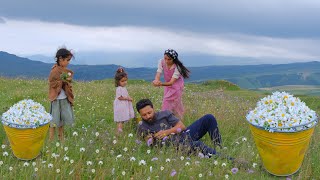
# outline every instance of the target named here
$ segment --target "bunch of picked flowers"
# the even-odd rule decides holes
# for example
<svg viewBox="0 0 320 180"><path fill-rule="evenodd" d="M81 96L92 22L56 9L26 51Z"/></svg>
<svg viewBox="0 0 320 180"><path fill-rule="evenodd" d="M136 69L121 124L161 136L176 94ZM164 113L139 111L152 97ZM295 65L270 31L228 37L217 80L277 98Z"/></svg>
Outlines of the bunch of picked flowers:
<svg viewBox="0 0 320 180"><path fill-rule="evenodd" d="M284 92L274 92L273 94L263 98L258 102L256 108L248 113L246 117L247 121L251 124L258 127L262 128L271 132L295 132L305 130L310 128L316 125L318 121L317 114L312 110L303 102L298 98L288 93Z"/></svg>
<svg viewBox="0 0 320 180"><path fill-rule="evenodd" d="M72 74L70 72L66 73L68 72L64 72L60 75L60 79L64 81L68 81L68 78L71 77Z"/></svg>
<svg viewBox="0 0 320 180"><path fill-rule="evenodd" d="M24 100L20 101L19 102L15 104L6 112L2 114L2 123L5 125L10 127L23 129L26 128L36 128L40 126L44 125L48 123L52 120L52 116L48 113L46 112L44 107L41 104L29 99Z"/></svg>

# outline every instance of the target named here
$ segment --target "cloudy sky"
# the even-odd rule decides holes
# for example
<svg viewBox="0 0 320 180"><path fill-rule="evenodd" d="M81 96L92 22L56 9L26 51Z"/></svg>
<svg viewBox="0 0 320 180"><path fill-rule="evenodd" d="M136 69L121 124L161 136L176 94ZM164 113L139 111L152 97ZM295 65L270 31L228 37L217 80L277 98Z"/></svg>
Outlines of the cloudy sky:
<svg viewBox="0 0 320 180"><path fill-rule="evenodd" d="M0 51L4 51L21 56L46 61L52 61L57 48L64 46L73 50L76 56L74 63L79 64L117 64L127 67L156 66L157 61L162 57L165 49L172 48L178 51L180 59L188 66L193 66L235 64L254 64L302 62L320 60L320 0L261 0L257 1L247 0L199 0L195 1L175 0L163 0L159 1L145 0L126 1L122 0L72 0L64 1L60 0L50 1L36 0L22 1L14 0L8 1L0 0Z"/></svg>

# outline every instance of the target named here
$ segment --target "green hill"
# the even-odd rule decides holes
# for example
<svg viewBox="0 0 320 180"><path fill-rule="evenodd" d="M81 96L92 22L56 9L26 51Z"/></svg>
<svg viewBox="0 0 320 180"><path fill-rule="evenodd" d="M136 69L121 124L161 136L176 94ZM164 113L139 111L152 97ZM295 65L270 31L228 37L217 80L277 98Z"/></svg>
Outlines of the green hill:
<svg viewBox="0 0 320 180"><path fill-rule="evenodd" d="M265 94L241 89L232 83L225 81L210 81L200 84L193 84L187 83L184 91L183 100L186 112L183 122L188 125L205 114L210 113L214 114L218 121L223 140L224 150L217 150L235 157L241 157L249 161L249 168L253 172L248 174L248 169L240 168L238 174L232 174L230 170L236 166L221 158L213 159L202 158L195 155L187 155L176 151L172 148L149 148L143 143L138 143L135 133L136 122L132 121L126 124L123 135L119 136L114 135L116 125L113 121L113 103L115 96L115 88L112 79L84 82L78 81L74 82L75 102L74 110L76 119L75 127L65 127L65 135L66 139L64 143L50 143L46 141L41 156L27 164L23 161L14 158L2 127L0 129L0 141L2 145L0 163L1 168L0 175L1 179L47 179L145 179L169 179L172 171L177 172L174 178L179 179L197 179L201 176L205 179L225 179L225 175L229 175L229 179L279 179L266 172L263 168L247 122L245 116L249 109L254 108L256 103ZM49 103L47 99L47 80L29 80L0 78L0 114L8 110L8 108L20 100L30 98L42 104L49 110ZM320 175L319 150L320 130L318 125L300 171L291 177L294 179L317 179ZM162 94L163 89L151 86L150 82L139 80L129 80L127 88L130 96L134 98L134 102L142 98L150 98L154 103L155 109L159 110L161 106ZM317 97L309 96L301 96L302 100L306 102L309 107L320 113L320 102ZM203 140L208 144L212 145L207 135ZM139 164L143 159L147 165ZM256 168L252 167L252 163L257 163ZM80 152L80 148L85 148L85 152ZM78 136L73 136L74 132L78 132ZM248 141L241 141L244 136ZM213 161L218 162L216 166Z"/></svg>

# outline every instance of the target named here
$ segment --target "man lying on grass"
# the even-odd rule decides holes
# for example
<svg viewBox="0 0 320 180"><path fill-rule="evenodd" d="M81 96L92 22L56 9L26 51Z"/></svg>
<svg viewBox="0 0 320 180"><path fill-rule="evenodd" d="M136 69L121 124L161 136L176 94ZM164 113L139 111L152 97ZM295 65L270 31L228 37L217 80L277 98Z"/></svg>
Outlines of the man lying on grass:
<svg viewBox="0 0 320 180"><path fill-rule="evenodd" d="M200 139L207 133L208 133L214 145L214 147L219 146L221 147L221 137L216 119L213 115L209 114L206 115L197 120L189 126L187 127L176 117L171 112L166 110L157 112L154 111L152 102L148 99L143 99L136 103L136 108L142 117L142 121L140 121L138 128L138 136L142 137L146 141L148 146L155 145L171 144L177 147L177 149L188 152L186 153L201 152L205 156L211 157L213 155L222 155L216 152L215 148L212 148L204 144ZM226 156L228 159L233 161L233 158Z"/></svg>

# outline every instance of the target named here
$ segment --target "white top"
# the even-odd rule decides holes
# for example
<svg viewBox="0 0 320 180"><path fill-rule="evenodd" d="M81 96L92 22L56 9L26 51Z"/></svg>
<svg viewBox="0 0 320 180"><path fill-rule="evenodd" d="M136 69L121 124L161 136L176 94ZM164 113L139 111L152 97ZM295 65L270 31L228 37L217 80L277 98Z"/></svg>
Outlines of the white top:
<svg viewBox="0 0 320 180"><path fill-rule="evenodd" d="M171 66L170 70L173 68L175 68L174 72L172 76L173 78L178 79L181 75L177 67L175 66ZM161 64L162 59L160 59L158 63L158 67L157 72L162 73L163 71L162 62Z"/></svg>
<svg viewBox="0 0 320 180"><path fill-rule="evenodd" d="M58 96L57 95L57 99L66 99L67 97L64 90L62 88Z"/></svg>

